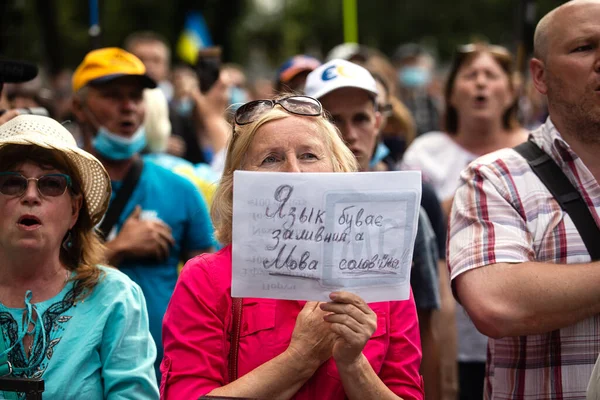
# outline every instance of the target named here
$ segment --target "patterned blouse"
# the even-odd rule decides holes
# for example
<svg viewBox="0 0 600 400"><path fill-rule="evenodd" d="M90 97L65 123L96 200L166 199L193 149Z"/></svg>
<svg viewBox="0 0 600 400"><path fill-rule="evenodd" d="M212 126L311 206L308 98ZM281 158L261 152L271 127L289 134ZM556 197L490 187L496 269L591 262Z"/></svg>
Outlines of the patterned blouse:
<svg viewBox="0 0 600 400"><path fill-rule="evenodd" d="M77 282L69 282L58 295L48 300L34 304L30 302L31 292L27 292L25 299L25 308L8 308L0 303L0 340L4 340L8 361L12 364L14 377L41 378L45 384L44 398L53 399L83 398L88 399L158 399L158 392L153 364L156 357L156 348L149 332L146 305L141 289L125 275L114 269L101 267L104 276L89 296L79 301L75 301L81 290ZM34 335L30 349L25 349L23 339L29 330ZM0 399L9 398L14 395L0 391ZM23 393L18 393L18 399L25 398Z"/></svg>

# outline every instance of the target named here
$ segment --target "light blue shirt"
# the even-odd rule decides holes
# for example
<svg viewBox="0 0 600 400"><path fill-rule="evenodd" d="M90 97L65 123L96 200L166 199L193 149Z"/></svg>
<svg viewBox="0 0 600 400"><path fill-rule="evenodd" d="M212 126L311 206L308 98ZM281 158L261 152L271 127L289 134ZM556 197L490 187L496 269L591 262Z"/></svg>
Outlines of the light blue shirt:
<svg viewBox="0 0 600 400"><path fill-rule="evenodd" d="M8 308L0 303L0 330L7 349L13 347L7 356L14 368L13 376L42 378L45 382L44 399L52 399L158 399L159 395L153 366L156 356L156 346L150 335L145 300L140 288L124 274L112 268L100 267L105 274L89 296L74 303L73 299L79 290L75 283L69 282L58 295L48 300L33 304L26 302L37 316L36 333L30 357L26 357L22 342L15 343L23 332L23 314L27 314L28 308ZM4 398L4 392L0 392L0 399Z"/></svg>

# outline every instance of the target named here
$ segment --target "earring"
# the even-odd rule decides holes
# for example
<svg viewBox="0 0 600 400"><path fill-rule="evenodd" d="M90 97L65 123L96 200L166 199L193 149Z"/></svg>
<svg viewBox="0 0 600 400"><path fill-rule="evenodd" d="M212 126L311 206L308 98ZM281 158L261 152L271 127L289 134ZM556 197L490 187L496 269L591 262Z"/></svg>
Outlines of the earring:
<svg viewBox="0 0 600 400"><path fill-rule="evenodd" d="M70 251L73 245L72 241L72 237L71 230L69 230L64 240L63 241L62 246L65 251Z"/></svg>

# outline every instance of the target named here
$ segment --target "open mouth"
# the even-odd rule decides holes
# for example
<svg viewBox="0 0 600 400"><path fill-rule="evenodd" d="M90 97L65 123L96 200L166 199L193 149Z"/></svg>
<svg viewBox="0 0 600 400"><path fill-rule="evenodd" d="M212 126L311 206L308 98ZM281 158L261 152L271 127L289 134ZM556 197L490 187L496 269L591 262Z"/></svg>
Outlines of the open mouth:
<svg viewBox="0 0 600 400"><path fill-rule="evenodd" d="M475 97L475 105L478 106L482 106L486 105L488 100L487 96L479 95Z"/></svg>
<svg viewBox="0 0 600 400"><path fill-rule="evenodd" d="M41 225L41 222L37 217L29 215L25 215L20 218L17 223L22 226L28 228L34 228Z"/></svg>
<svg viewBox="0 0 600 400"><path fill-rule="evenodd" d="M125 122L121 122L120 126L125 129L128 130L134 127L134 123L131 121L123 121Z"/></svg>

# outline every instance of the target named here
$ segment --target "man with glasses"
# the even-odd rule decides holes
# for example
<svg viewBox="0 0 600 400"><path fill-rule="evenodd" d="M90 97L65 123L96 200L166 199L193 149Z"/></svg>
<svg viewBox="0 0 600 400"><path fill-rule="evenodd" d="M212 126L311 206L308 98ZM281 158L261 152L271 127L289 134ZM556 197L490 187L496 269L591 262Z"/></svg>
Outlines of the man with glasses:
<svg viewBox="0 0 600 400"><path fill-rule="evenodd" d="M156 83L146 75L146 69L137 57L119 48L104 48L88 53L73 75L73 89L75 93L73 109L84 135L84 144L86 149L100 159L111 177L113 194L106 221L121 202L121 211L115 216L116 222L112 228L106 226L103 221L100 226L106 238L107 254L109 263L124 272L142 288L147 302L151 333L157 345L158 354L155 366L157 371L162 358L162 344L161 337L162 319L178 277L178 264L198 254L211 251L213 246L212 227L206 206L200 194L193 184L181 176L150 162L141 162L140 152L145 148L143 88L156 88ZM131 189L129 195L121 195Z"/></svg>
<svg viewBox="0 0 600 400"><path fill-rule="evenodd" d="M370 163L376 144L383 117L377 108L377 99L378 93L375 79L366 69L356 64L340 59L335 59L317 68L308 75L304 92L309 96L319 99L325 109L331 116L334 123L340 131L346 144L355 155L362 171L370 171ZM421 372L424 376L426 393L438 393L439 367L438 345L432 331L431 320L434 311L440 307L440 298L436 264L438 257L436 238L425 210L421 209L413 258L414 265L411 274L411 281L419 318L423 351L423 358Z"/></svg>
<svg viewBox="0 0 600 400"><path fill-rule="evenodd" d="M456 295L479 330L491 338L488 343L485 398L497 400L510 399L583 399L600 346L600 263L595 252L599 249L600 175L600 67L600 0L575 0L558 7L542 18L537 26L534 37L534 57L530 62L530 72L536 89L547 98L550 118L541 127L530 133L529 148L539 153L531 163L513 149L504 149L477 159L461 174L462 184L455 194L450 223L448 260ZM555 197L548 188L562 178L567 195ZM544 184L546 174L540 171L541 166L555 169ZM569 203L578 205L576 210L569 210Z"/></svg>

